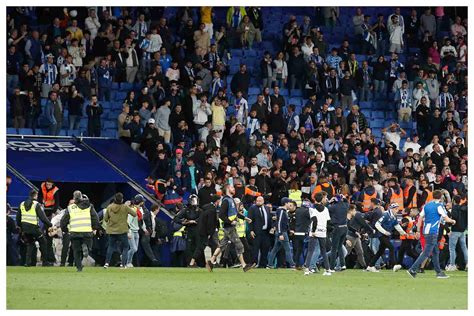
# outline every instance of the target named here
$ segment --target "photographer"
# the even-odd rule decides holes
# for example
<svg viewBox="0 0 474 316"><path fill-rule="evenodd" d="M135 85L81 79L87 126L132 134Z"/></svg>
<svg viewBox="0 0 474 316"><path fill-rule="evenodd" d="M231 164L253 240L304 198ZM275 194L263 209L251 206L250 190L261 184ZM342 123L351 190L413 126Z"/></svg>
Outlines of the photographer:
<svg viewBox="0 0 474 316"><path fill-rule="evenodd" d="M88 118L88 136L91 137L100 137L101 131L101 121L100 117L103 113L103 109L101 105L99 104L98 103L97 97L98 96L94 95L91 98L91 103L87 106L86 111Z"/></svg>

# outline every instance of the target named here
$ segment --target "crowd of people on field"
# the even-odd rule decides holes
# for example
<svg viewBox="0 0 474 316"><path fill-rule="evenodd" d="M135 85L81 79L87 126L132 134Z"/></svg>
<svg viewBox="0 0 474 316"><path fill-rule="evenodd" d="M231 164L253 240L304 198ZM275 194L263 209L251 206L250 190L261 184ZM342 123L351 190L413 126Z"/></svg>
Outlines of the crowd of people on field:
<svg viewBox="0 0 474 316"><path fill-rule="evenodd" d="M165 208L178 215L175 222L186 227L185 231L168 227L156 244L170 243L174 254L174 265L184 266L190 263L200 237L189 232L199 220L182 218L182 213L204 214L214 194L226 195L227 186L235 187L234 205L248 213L260 203L268 206L269 216L266 228L270 232L283 214L278 207L283 206L288 217L287 237L269 237L264 247L283 247L286 255L279 255L278 266L301 266L309 232L304 225L298 232L295 215L301 208L307 213L321 205L347 202L355 212L349 219L346 235L329 224L326 250L337 231L337 243L346 246L335 248L341 270L345 254L357 257L357 266L366 267L380 247L375 225L384 211L400 214L403 231L421 214L424 205L440 192L449 214L456 217L456 224L440 229L440 244L445 265L455 269L455 248L459 241L467 264L465 207L467 192L467 21L454 13L453 8L415 8L405 15L396 7L391 15L364 16L364 8L357 8L352 18L352 29L338 48L330 48L326 38L338 28L341 11L354 9L331 7L316 8L299 26L296 16L290 15L282 30L280 48L275 52L265 51L259 69L249 70L244 61L231 76L231 49L254 50L265 37L262 9L254 7L229 7L224 21L216 21L213 7L179 8L174 20L166 20L163 8L38 8L10 8L7 17L8 44L7 63L7 84L13 128L37 128L39 116L44 117L51 134L58 135L64 125L76 130L86 104L89 136L101 136L102 102L110 101L114 83L128 83L137 88L128 92L118 119L118 137L150 161L149 187ZM248 216L242 243L245 262L271 266L261 248L256 249L251 227L255 220ZM383 116L394 118L377 136L371 126L373 119L362 112L362 102L381 104L388 109ZM419 253L417 238L412 237L406 249L407 255ZM241 249L230 246L228 265L233 266ZM292 96L303 96L304 104L293 104L283 91ZM250 89L256 85L260 89L255 102L250 102ZM403 264L403 256L396 261L391 254L388 265ZM68 125L63 114L66 107L68 111ZM331 257L329 271L336 267ZM45 108L41 107L41 99L47 100Z"/></svg>

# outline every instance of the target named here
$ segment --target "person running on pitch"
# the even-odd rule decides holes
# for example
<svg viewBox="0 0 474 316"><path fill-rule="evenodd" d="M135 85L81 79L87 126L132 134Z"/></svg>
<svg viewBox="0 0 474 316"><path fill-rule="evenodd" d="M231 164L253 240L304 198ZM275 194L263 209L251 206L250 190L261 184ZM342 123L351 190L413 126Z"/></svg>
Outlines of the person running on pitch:
<svg viewBox="0 0 474 316"><path fill-rule="evenodd" d="M233 198L235 193L235 189L232 185L226 184L223 189L225 196L223 196L219 213L219 217L223 223L224 238L220 242L219 246L215 251L211 258L207 261L206 266L209 272L212 272L218 255L226 250L226 249L230 244L234 244L238 257L244 272L246 272L252 268L252 264L246 264L243 256L244 248L236 229L237 221L237 217L251 223L251 219L238 212L238 210Z"/></svg>
<svg viewBox="0 0 474 316"><path fill-rule="evenodd" d="M81 272L83 268L82 261L83 258L87 258L92 247L92 243L93 231L96 231L100 225L98 217L93 205L90 202L88 198L79 191L74 191L74 203L68 206L61 220L61 230L70 234L76 268L77 272Z"/></svg>
<svg viewBox="0 0 474 316"><path fill-rule="evenodd" d="M425 248L423 250L411 267L406 271L411 277L415 278L417 274L417 271L425 260L431 256L434 268L435 269L437 278L450 278L440 269L439 257L438 238L439 226L442 221L448 224L454 225L456 221L448 217L442 198L443 194L441 190L435 190L433 193L433 200L430 202L424 205L423 209L418 218L416 237L418 240L420 237L421 226L423 225L422 231L426 242Z"/></svg>
<svg viewBox="0 0 474 316"><path fill-rule="evenodd" d="M323 260L325 271L322 275L327 276L332 275L330 271L329 262L326 250L327 224L330 219L330 215L328 209L325 205L327 202L327 196L326 192L318 192L315 196L315 202L314 208L309 208L311 221L309 235L310 236L308 250L305 262L305 268L304 275L309 275L311 272L309 268L317 243L319 243L320 250Z"/></svg>
<svg viewBox="0 0 474 316"><path fill-rule="evenodd" d="M384 254L386 249L389 248L389 254L390 266L394 267L396 263L394 251L394 248L390 240L391 233L394 228L400 233L400 236L404 236L407 234L400 225L398 221L396 216L399 211L399 205L396 203L391 203L388 209L376 223L375 225L376 231L376 235L380 241L380 245L378 251L370 261L366 270L370 272L377 272L381 271L375 268L375 264L379 258Z"/></svg>

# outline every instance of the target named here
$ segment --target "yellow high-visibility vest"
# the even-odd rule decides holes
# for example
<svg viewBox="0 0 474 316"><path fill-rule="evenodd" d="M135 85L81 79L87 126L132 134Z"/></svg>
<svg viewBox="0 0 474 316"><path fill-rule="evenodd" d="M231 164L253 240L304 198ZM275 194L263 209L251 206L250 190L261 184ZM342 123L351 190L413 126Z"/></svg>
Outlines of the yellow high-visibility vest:
<svg viewBox="0 0 474 316"><path fill-rule="evenodd" d="M224 231L223 226L223 222L219 217L219 222L220 226L219 224L220 227L218 231L218 239L221 240L224 238Z"/></svg>
<svg viewBox="0 0 474 316"><path fill-rule="evenodd" d="M245 220L239 219L236 221L238 222L236 228L237 233L239 237L245 237L246 235L246 224Z"/></svg>
<svg viewBox="0 0 474 316"><path fill-rule="evenodd" d="M70 226L69 231L72 232L83 233L92 232L91 219L90 212L91 208L89 207L85 209L81 209L75 204L71 204L68 208L70 216Z"/></svg>
<svg viewBox="0 0 474 316"><path fill-rule="evenodd" d="M38 203L37 201L33 201L33 202L29 210L26 210L24 203L23 201L20 206L21 216L21 222L24 223L28 223L34 225L38 225L39 223L38 218L36 212L36 207Z"/></svg>
<svg viewBox="0 0 474 316"><path fill-rule="evenodd" d="M297 205L297 207L300 207L302 203L302 197L301 199L302 193L302 191L300 190L289 190L289 199L294 200Z"/></svg>
<svg viewBox="0 0 474 316"><path fill-rule="evenodd" d="M183 235L184 229L185 231L185 226L182 226L179 230L174 232L173 236L176 237L182 237Z"/></svg>

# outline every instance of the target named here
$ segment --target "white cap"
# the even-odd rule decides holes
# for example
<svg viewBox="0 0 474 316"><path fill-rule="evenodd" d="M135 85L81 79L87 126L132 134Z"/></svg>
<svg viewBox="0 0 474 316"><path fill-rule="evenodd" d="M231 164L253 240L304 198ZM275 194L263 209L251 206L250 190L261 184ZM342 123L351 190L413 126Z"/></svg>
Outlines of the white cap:
<svg viewBox="0 0 474 316"><path fill-rule="evenodd" d="M148 124L155 124L155 119L151 118L148 120Z"/></svg>

